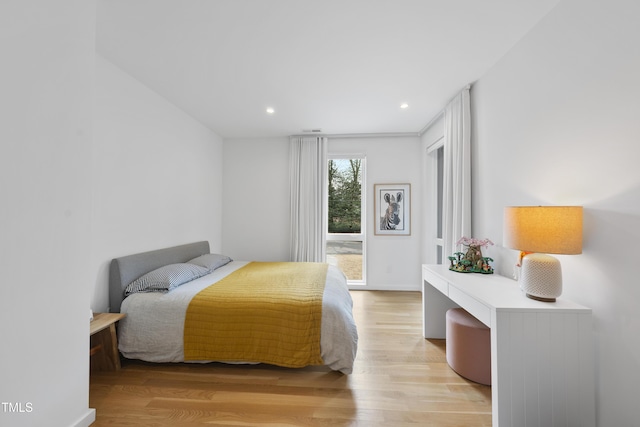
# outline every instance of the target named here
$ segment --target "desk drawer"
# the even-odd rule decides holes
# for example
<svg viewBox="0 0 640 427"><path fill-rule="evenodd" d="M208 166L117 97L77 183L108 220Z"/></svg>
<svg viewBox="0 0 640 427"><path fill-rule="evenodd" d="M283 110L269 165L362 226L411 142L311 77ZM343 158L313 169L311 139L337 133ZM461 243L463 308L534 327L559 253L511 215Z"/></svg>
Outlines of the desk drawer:
<svg viewBox="0 0 640 427"><path fill-rule="evenodd" d="M448 295L448 282L444 279L423 268L422 275L423 281L426 281L445 295Z"/></svg>
<svg viewBox="0 0 640 427"><path fill-rule="evenodd" d="M448 297L455 302L483 323L489 327L491 327L491 309L487 306L478 301L472 297L464 293L455 287L450 285Z"/></svg>

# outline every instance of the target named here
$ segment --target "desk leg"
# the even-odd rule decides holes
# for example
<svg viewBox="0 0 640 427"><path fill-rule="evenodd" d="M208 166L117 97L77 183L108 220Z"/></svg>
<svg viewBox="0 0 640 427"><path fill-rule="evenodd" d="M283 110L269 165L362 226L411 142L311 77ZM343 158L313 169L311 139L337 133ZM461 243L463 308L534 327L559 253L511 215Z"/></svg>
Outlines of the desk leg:
<svg viewBox="0 0 640 427"><path fill-rule="evenodd" d="M560 312L538 313L519 311L500 310L494 312L491 331L493 427L508 427L532 426L537 427L595 427L595 404L591 328L591 314L569 313Z"/></svg>
<svg viewBox="0 0 640 427"><path fill-rule="evenodd" d="M425 338L442 339L446 339L446 313L448 309L460 307L437 289L433 287L430 283L423 279L422 294L423 316L423 335Z"/></svg>

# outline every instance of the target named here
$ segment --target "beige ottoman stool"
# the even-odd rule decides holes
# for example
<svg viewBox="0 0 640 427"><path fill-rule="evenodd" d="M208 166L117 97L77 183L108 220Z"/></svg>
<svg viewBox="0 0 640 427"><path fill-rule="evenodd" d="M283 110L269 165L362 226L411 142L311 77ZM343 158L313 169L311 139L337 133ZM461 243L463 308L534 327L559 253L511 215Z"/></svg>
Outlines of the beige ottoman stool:
<svg viewBox="0 0 640 427"><path fill-rule="evenodd" d="M463 377L475 382L486 385L491 385L491 354L490 329L485 325L462 308L454 308L448 310L446 314L446 358L449 365L454 371Z"/></svg>

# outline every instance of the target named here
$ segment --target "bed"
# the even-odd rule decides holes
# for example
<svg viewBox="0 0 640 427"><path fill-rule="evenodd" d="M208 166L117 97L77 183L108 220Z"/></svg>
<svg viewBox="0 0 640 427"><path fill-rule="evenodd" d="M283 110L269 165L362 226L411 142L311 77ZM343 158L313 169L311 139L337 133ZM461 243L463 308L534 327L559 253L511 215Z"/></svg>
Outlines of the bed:
<svg viewBox="0 0 640 427"><path fill-rule="evenodd" d="M202 241L116 258L111 261L109 284L110 311L127 313L118 326L118 348L125 358L154 362L192 362L265 363L294 368L312 365L323 365L346 374L352 373L357 347L358 335L352 312L352 300L347 288L345 275L334 266L318 263L271 263L236 261L219 254L210 254L209 242Z"/></svg>

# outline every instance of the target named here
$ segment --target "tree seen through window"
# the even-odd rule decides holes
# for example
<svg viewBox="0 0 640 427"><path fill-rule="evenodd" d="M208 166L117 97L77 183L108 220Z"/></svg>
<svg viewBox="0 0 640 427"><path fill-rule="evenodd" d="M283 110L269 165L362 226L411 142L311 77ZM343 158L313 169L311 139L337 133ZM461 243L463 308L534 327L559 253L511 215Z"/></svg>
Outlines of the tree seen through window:
<svg viewBox="0 0 640 427"><path fill-rule="evenodd" d="M329 160L328 169L328 177L329 181L328 192L328 233L361 233L361 187L362 183L361 170L361 159L335 159Z"/></svg>

